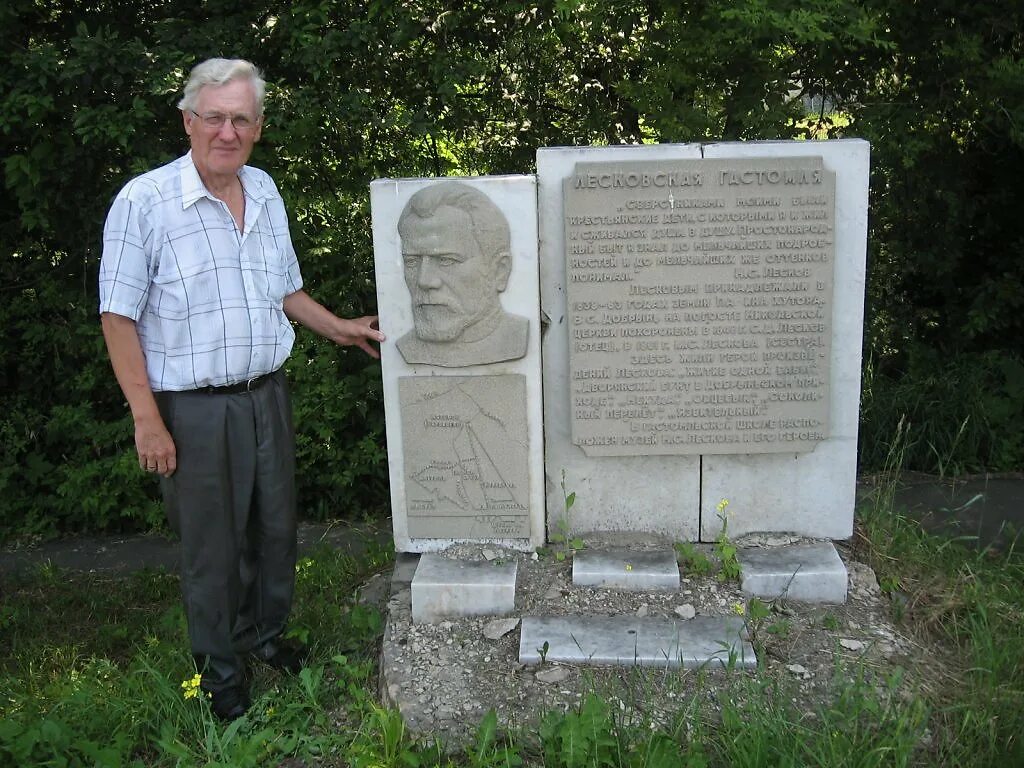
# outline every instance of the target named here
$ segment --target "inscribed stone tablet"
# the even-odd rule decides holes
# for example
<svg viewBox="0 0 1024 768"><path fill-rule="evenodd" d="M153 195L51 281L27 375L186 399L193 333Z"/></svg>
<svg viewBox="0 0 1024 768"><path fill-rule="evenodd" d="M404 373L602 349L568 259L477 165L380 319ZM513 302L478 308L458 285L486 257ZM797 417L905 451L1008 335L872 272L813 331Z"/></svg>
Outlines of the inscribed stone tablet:
<svg viewBox="0 0 1024 768"><path fill-rule="evenodd" d="M530 534L526 377L515 374L492 375L398 378L409 536L416 538L528 538Z"/></svg>
<svg viewBox="0 0 1024 768"><path fill-rule="evenodd" d="M614 163L579 163L564 183L565 225L573 441L590 456L793 452L810 451L828 435L831 312L835 250L835 174L824 168L821 157L795 157Z"/></svg>

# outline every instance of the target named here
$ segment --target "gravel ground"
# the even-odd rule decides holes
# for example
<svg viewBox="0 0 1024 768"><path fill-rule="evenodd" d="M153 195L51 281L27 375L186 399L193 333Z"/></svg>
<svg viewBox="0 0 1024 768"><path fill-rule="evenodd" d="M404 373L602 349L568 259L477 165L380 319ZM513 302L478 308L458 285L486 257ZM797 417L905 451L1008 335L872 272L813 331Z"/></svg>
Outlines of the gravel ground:
<svg viewBox="0 0 1024 768"><path fill-rule="evenodd" d="M412 624L409 583L396 579L388 604L381 659L381 694L384 701L399 708L410 730L457 745L470 738L483 715L493 707L504 725L534 730L542 712L574 708L590 690L619 707L625 717L656 726L700 695L714 707L717 691L736 680L764 674L779 679L801 709L811 712L828 699L837 671L857 664L886 678L888 673L914 664L924 653L912 638L902 635L889 619L890 609L869 566L854 561L839 547L850 574L849 600L845 605L819 605L780 600L772 604L772 614L758 626L748 623L761 654L762 672L714 670L698 671L563 666L550 663L528 668L518 663L519 619L525 615L636 615L686 620L694 616L734 615L747 601L736 583L722 583L712 576L682 576L679 592L629 592L573 586L571 579L571 555L560 561L550 554L538 557L492 546L457 546L443 554L464 559L497 559L518 562L516 610L514 616L447 620L436 624ZM664 546L664 542L636 541L631 546Z"/></svg>

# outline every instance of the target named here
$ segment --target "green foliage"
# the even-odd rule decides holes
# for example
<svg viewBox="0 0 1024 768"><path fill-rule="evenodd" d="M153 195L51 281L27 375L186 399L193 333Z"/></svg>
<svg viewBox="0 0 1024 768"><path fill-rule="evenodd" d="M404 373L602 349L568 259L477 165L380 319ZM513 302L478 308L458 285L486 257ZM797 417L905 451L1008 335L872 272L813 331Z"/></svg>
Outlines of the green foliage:
<svg viewBox="0 0 1024 768"><path fill-rule="evenodd" d="M1024 465L1024 361L1018 352L959 353L948 356L917 343L910 348L903 372L890 371L869 358L864 369L861 414L860 467L867 471L884 471L890 462L893 436L899 436L899 469L927 471L949 476L985 470L1008 471Z"/></svg>
<svg viewBox="0 0 1024 768"><path fill-rule="evenodd" d="M571 537L572 530L570 522L570 513L576 501L576 492L567 492L564 469L562 470L560 484L563 496L563 514L556 522L556 531L549 536L549 541L554 547L554 556L557 561L562 562L571 554L586 547L584 541L578 537Z"/></svg>
<svg viewBox="0 0 1024 768"><path fill-rule="evenodd" d="M498 721L496 713L493 709L487 712L481 721L476 733L475 741L471 746L467 754L468 764L471 768L515 768L523 764L518 747L509 738L499 739L498 730Z"/></svg>
<svg viewBox="0 0 1024 768"><path fill-rule="evenodd" d="M716 577L721 581L738 581L741 575L741 568L738 558L738 549L728 535L728 521L730 513L726 510L730 502L726 499L722 499L716 506L716 515L720 520L722 525L713 545L713 550L719 561L719 569Z"/></svg>
<svg viewBox="0 0 1024 768"><path fill-rule="evenodd" d="M176 576L147 571L126 577L95 574L69 575L48 567L16 578L2 577L5 598L0 645L0 764L71 766L213 765L236 767L278 765L291 756L307 763L328 754L353 752L351 764L357 764L360 743L354 731L339 732L329 713L334 712L366 722L365 733L380 746L402 753L412 742L401 733L395 743L393 715L374 714L373 669L364 652L337 654L339 647L374 649L381 632L380 614L354 602L355 588L367 575L368 561L357 561L325 548L305 560L298 580L296 614L317 617L312 664L294 678L258 668L253 681L254 704L246 716L226 726L215 719L204 696L189 696L187 684L194 676ZM436 764L425 757L423 765Z"/></svg>
<svg viewBox="0 0 1024 768"><path fill-rule="evenodd" d="M967 548L962 542L926 534L918 523L888 509L866 508L859 513L860 542L885 591L890 592L895 617L957 650L946 690L938 691L934 724L936 732L933 748L935 764L980 766L1003 762L1010 764L1024 761L1024 746L1019 737L1024 721L1020 702L1024 694L1024 671L1018 661L1024 649L1024 559L1014 547L1002 552Z"/></svg>
<svg viewBox="0 0 1024 768"><path fill-rule="evenodd" d="M563 766L567 768L592 768L616 765L616 757L620 746L615 731L608 703L593 693L585 697L578 712L570 712L563 716L552 714L545 719L540 728L540 735L543 743L545 764Z"/></svg>
<svg viewBox="0 0 1024 768"><path fill-rule="evenodd" d="M674 547L677 553L677 559L684 567L688 573L698 576L706 575L711 571L712 565L710 559L691 542L687 542L679 541L674 543Z"/></svg>
<svg viewBox="0 0 1024 768"><path fill-rule="evenodd" d="M931 536L890 510L862 517L857 541L883 578L895 573L915 595L909 620L922 621L952 649L942 676L917 695L897 676L882 681L860 668L844 669L811 717L792 705L800 691L796 683L764 674L715 677L698 683L688 707L669 723L651 725L648 713L664 711L657 700L616 705L592 692L573 711L544 713L536 733L502 732L495 712L486 713L463 752L445 756L436 744L412 738L398 713L377 705L376 670L363 652L342 655L342 647L372 648L366 615L357 613L353 596L371 564L324 548L300 563L296 609L318 629L312 666L294 678L259 668L253 682L254 704L247 716L227 726L215 721L203 697L186 698L181 683L194 677L175 576L147 571L127 577L85 573L70 576L50 566L16 577L0 575L0 764L86 766L277 766L291 762L376 766L474 766L496 768L523 764L587 768L707 768L711 766L797 766L1018 765L1024 756L1019 735L1024 724L1020 702L1024 676L1019 660L1024 644L1024 570L1019 553L979 553ZM769 604L751 599L745 613L771 634ZM348 595L349 610L335 613L339 595ZM825 613L821 623L831 626L836 616Z"/></svg>
<svg viewBox="0 0 1024 768"><path fill-rule="evenodd" d="M864 675L855 673L851 680L840 684L836 697L817 712L813 726L792 728L795 717L787 691L771 681L752 681L729 695L721 710L721 726L713 741L716 755L722 765L753 768L760 766L853 765L865 768L911 765L916 754L918 742L923 737L928 711L918 699L906 704L895 694L899 678L890 679L882 696Z"/></svg>
<svg viewBox="0 0 1024 768"><path fill-rule="evenodd" d="M160 523L155 482L134 470L130 422L105 359L95 316L99 234L108 202L127 178L182 154L186 146L175 105L185 74L195 62L212 55L246 56L268 70L267 125L251 162L271 173L283 191L309 291L341 315L374 312L367 182L377 177L532 172L537 147L651 142L861 136L873 142L866 343L871 389L866 401L862 466L877 467L882 446L901 415L919 430L909 464L923 468L1019 468L1023 459L1019 339L1024 337L1024 269L1017 189L1024 170L1024 8L1004 0L969 8L949 0L925 4L883 0L714 0L696 3L639 0L470 3L297 0L290 4L213 2L197 9L178 0L102 0L89 4L11 0L0 7L0 314L5 332L0 351L0 538L81 530L146 528ZM288 368L294 385L302 510L315 518L375 511L387 506L380 383L375 362L301 334ZM957 380L981 398L942 391ZM930 415L935 396L942 398L950 418Z"/></svg>
<svg viewBox="0 0 1024 768"><path fill-rule="evenodd" d="M870 242L869 343L874 350L887 353L886 365L901 370L914 340L939 351L1014 349L1010 339L1024 337L1021 286L1024 282L1016 182L1024 166L1024 142L1020 128L1024 107L1024 74L1020 59L1024 9L1013 3L992 3L966 15L959 4L947 0L926 5L890 2L881 6L893 55L864 61L878 78L864 83L848 95L862 102L853 112L852 131L873 141L873 165L871 211L874 227Z"/></svg>

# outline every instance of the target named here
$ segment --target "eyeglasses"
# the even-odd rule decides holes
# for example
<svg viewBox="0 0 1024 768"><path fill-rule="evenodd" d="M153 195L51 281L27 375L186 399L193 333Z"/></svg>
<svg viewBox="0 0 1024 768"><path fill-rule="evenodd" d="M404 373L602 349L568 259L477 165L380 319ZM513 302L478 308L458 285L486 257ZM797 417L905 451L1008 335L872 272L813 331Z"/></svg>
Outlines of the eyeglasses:
<svg viewBox="0 0 1024 768"><path fill-rule="evenodd" d="M229 116L217 113L213 113L202 115L193 110L189 110L193 115L203 123L207 128L219 130L226 122L230 122L234 130L239 133L243 133L253 130L259 121L259 117L255 120L245 115L239 115Z"/></svg>

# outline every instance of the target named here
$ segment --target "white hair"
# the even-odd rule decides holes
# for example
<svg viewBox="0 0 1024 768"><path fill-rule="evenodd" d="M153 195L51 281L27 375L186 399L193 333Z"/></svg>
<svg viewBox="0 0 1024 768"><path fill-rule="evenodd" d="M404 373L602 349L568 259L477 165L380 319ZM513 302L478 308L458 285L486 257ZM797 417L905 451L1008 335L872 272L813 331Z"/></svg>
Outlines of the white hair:
<svg viewBox="0 0 1024 768"><path fill-rule="evenodd" d="M265 82L256 66L247 60L235 59L213 58L202 62L193 68L184 89L183 95L177 106L183 111L194 110L200 90L207 85L222 86L234 80L247 79L252 83L257 105L257 116L262 115L265 90Z"/></svg>

